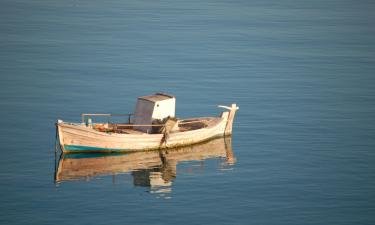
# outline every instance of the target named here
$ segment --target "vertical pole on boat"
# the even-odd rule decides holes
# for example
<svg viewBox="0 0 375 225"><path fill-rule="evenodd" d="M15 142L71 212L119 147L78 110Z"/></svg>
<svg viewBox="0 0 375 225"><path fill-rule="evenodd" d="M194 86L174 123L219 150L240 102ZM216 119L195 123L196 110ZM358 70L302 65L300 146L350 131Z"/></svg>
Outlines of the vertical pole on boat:
<svg viewBox="0 0 375 225"><path fill-rule="evenodd" d="M58 150L58 141L59 137L58 130L58 125L56 122L55 127L55 134L56 132L55 137L55 150L54 148L55 152L55 156Z"/></svg>
<svg viewBox="0 0 375 225"><path fill-rule="evenodd" d="M232 104L230 108L228 107L230 109L228 117L227 123L224 134L227 135L231 135L232 133L232 128L234 117L236 112L239 108L236 104Z"/></svg>
<svg viewBox="0 0 375 225"><path fill-rule="evenodd" d="M232 128L234 117L235 116L236 112L239 108L235 103L231 105L231 107L228 106L218 105L218 107L223 108L229 110L229 112L223 112L221 116L227 119L226 126L224 130L224 135L231 135L232 133Z"/></svg>

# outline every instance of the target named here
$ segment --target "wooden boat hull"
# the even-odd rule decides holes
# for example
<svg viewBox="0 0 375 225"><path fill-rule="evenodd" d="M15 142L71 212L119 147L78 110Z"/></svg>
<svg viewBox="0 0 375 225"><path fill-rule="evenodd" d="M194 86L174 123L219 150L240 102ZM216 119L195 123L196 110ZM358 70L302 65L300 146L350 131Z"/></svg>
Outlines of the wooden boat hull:
<svg viewBox="0 0 375 225"><path fill-rule="evenodd" d="M218 137L222 136L231 135L232 131L232 125L235 112L238 109L234 103L231 109L229 112L223 112L221 116L216 118L216 123L207 127L189 131L170 133L167 138L162 134L146 134L148 133L134 134L106 133L95 130L83 124L78 124L59 122L57 124L60 145L63 153L88 152L126 152L150 150L157 149L172 148L194 144Z"/></svg>

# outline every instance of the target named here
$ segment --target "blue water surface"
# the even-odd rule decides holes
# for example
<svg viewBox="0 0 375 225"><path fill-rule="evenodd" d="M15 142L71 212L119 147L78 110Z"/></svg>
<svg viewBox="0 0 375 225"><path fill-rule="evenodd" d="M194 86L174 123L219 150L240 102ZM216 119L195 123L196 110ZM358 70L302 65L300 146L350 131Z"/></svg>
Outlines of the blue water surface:
<svg viewBox="0 0 375 225"><path fill-rule="evenodd" d="M0 5L0 220L1 224L241 224L375 224L375 25L375 1L328 0L306 1L283 0L216 1L164 1L32 0L1 0ZM115 183L112 176L98 176L85 180L54 183L54 161L55 122L58 118L68 121L80 121L80 113L128 113L134 110L136 97L161 91L177 96L177 117L217 115L221 112L215 105L237 103L240 108L235 121L232 146L237 162L225 170L220 169L221 159L213 158L200 162L187 162L177 165L177 176L167 197L152 193L149 188L134 185L129 174L118 174ZM200 163L204 163L203 170L194 169Z"/></svg>

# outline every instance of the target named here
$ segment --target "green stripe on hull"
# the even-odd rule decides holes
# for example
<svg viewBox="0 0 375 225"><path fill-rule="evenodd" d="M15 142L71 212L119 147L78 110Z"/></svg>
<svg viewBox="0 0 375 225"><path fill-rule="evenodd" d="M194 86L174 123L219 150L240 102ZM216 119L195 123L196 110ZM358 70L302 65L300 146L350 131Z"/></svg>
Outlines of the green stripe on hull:
<svg viewBox="0 0 375 225"><path fill-rule="evenodd" d="M88 146L70 145L64 145L64 150L70 152L120 152L129 151L126 149L122 149L108 148L104 148Z"/></svg>

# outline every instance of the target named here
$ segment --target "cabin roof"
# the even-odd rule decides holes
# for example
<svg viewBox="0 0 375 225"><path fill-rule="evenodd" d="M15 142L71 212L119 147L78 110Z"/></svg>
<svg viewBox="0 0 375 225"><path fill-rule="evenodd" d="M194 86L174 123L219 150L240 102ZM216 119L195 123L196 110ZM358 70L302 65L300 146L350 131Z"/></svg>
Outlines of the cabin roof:
<svg viewBox="0 0 375 225"><path fill-rule="evenodd" d="M155 93L157 94L146 96L142 96L137 98L140 99L141 99L153 102L163 101L164 100L174 98L174 96L163 93Z"/></svg>

